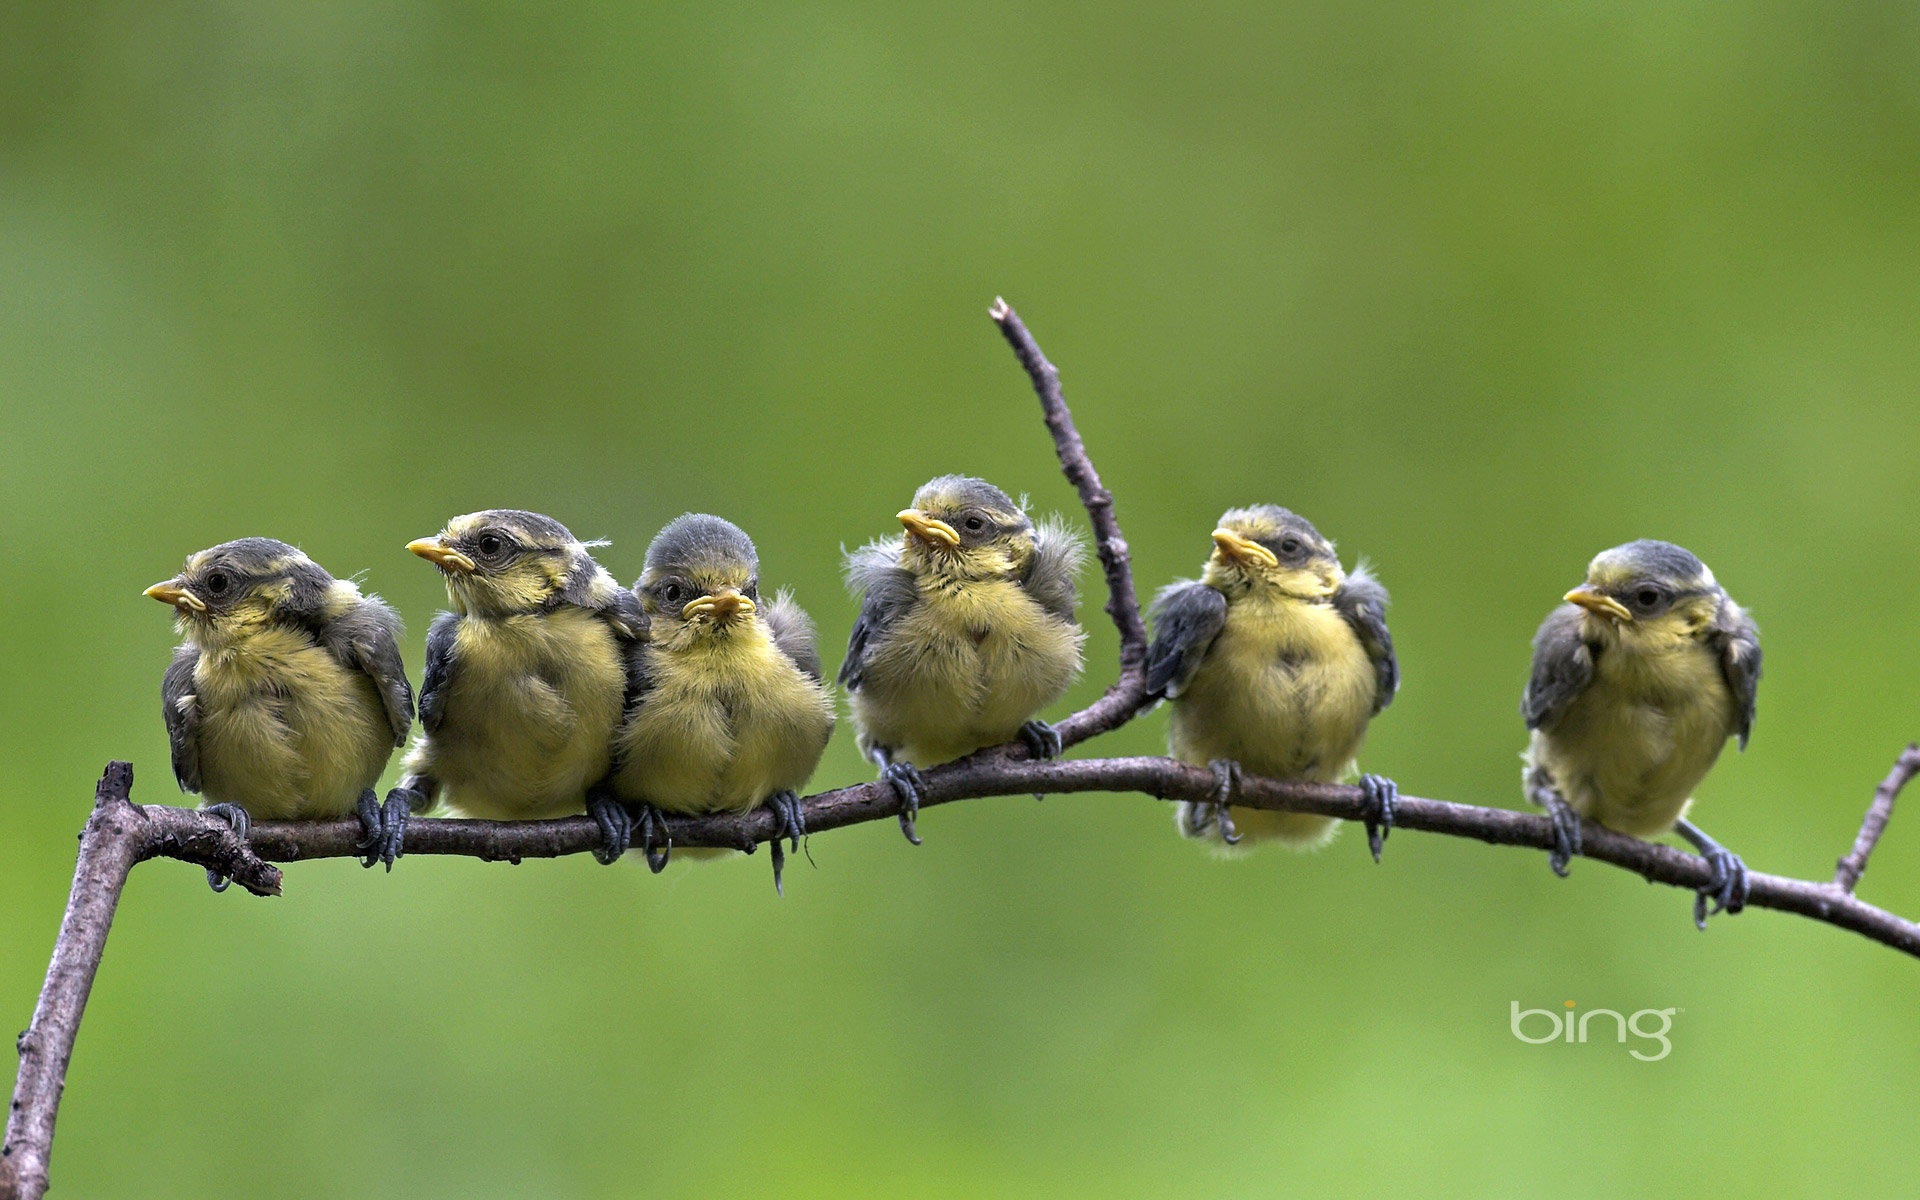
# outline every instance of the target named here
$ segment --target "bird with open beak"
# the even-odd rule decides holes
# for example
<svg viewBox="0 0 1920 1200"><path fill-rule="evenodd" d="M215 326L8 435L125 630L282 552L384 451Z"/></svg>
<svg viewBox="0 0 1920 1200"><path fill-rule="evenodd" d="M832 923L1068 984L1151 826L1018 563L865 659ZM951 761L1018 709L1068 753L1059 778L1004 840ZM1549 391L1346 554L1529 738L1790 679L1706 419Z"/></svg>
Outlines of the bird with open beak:
<svg viewBox="0 0 1920 1200"><path fill-rule="evenodd" d="M909 841L919 844L913 823L923 793L919 770L1019 737L1036 758L1056 757L1061 748L1058 732L1035 715L1060 698L1082 669L1083 632L1074 620L1075 577L1086 557L1083 540L1055 520L1037 524L1002 490L978 478L944 475L919 488L911 507L897 514L905 533L899 540L878 540L847 556L847 586L862 602L839 676L849 695L860 748L902 798L901 826Z"/></svg>
<svg viewBox="0 0 1920 1200"><path fill-rule="evenodd" d="M1176 826L1185 836L1209 840L1222 850L1251 841L1272 841L1295 847L1316 846L1331 837L1338 820L1313 814L1255 810L1230 805L1240 769L1280 780L1335 782L1351 775L1370 720L1390 703L1398 687L1398 666L1385 619L1388 594L1363 565L1345 574L1331 545L1307 520L1277 505L1259 505L1225 512L1211 536L1214 546L1200 578L1164 588L1152 607L1155 635L1147 656L1148 693L1170 702L1169 744L1173 758L1213 768L1219 782L1213 802L1180 804ZM1376 862L1391 822L1397 789L1391 780L1370 773L1357 780L1370 799L1369 847Z"/></svg>
<svg viewBox="0 0 1920 1200"><path fill-rule="evenodd" d="M1639 540L1604 551L1591 561L1585 583L1569 592L1539 628L1521 712L1532 735L1526 756L1525 785L1530 800L1549 808L1557 839L1549 864L1562 876L1579 845L1578 814L1616 831L1648 839L1674 830L1696 847L1712 866L1715 879L1695 897L1695 921L1703 928L1710 911L1740 911L1747 889L1742 861L1684 818L1692 795L1731 736L1744 748L1754 720L1761 659L1757 627L1696 556L1670 542Z"/></svg>
<svg viewBox="0 0 1920 1200"><path fill-rule="evenodd" d="M624 707L633 648L646 636L647 620L636 599L594 560L588 548L557 521L536 513L501 508L455 517L440 534L409 543L408 550L436 565L444 576L452 611L439 613L429 630L420 704L421 732L404 760L405 776L396 792L416 811L440 799L456 815L492 819L542 819L588 811L602 827L601 862L613 862L627 847L632 818L611 791L612 743Z"/></svg>
<svg viewBox="0 0 1920 1200"><path fill-rule="evenodd" d="M785 592L761 596L757 548L741 529L716 515L686 514L667 525L648 547L644 572L633 588L651 623L650 639L638 648L636 676L615 748L615 789L620 798L640 811L641 845L655 871L665 866L669 849L658 813L744 812L764 803L780 822L771 845L776 891L781 887L782 836L797 848L806 829L797 798L825 750L834 722L834 705L821 680L821 666L812 622ZM702 857L728 853L720 850L681 850Z"/></svg>
<svg viewBox="0 0 1920 1200"><path fill-rule="evenodd" d="M245 838L251 819L320 820L358 814L363 826L363 865L392 860L387 849L399 835L373 788L394 749L404 744L412 719L412 696L398 647L399 619L377 596L363 596L353 581L337 579L285 541L254 537L224 543L190 556L180 574L146 589L145 595L173 607L182 641L162 679L162 701L176 778L183 791L205 796L204 810L224 818ZM228 881L211 869L208 880L218 892Z"/></svg>

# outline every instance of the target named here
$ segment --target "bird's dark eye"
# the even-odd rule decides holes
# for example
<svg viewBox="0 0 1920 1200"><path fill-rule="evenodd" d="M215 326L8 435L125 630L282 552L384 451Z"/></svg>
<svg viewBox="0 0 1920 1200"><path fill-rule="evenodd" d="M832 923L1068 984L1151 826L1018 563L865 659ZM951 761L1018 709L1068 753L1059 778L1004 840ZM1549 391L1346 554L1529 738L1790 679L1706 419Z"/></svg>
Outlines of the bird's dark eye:
<svg viewBox="0 0 1920 1200"><path fill-rule="evenodd" d="M504 546L504 541L499 535L492 533L484 533L478 538L477 545L482 554L489 556L497 555Z"/></svg>
<svg viewBox="0 0 1920 1200"><path fill-rule="evenodd" d="M683 595L683 591L680 585L674 582L670 582L663 585L661 589L661 595L668 604L679 603Z"/></svg>
<svg viewBox="0 0 1920 1200"><path fill-rule="evenodd" d="M965 528L971 532L977 532L984 528L985 522L981 516L977 515L973 515L966 518L964 522Z"/></svg>
<svg viewBox="0 0 1920 1200"><path fill-rule="evenodd" d="M231 586L232 582L231 577L224 571L215 570L206 576L205 584L209 593L216 596L225 594Z"/></svg>
<svg viewBox="0 0 1920 1200"><path fill-rule="evenodd" d="M1643 608L1652 608L1660 602L1662 594L1659 590L1651 587L1646 587L1638 590L1635 596L1636 602Z"/></svg>
<svg viewBox="0 0 1920 1200"><path fill-rule="evenodd" d="M1297 538L1289 537L1280 542L1281 553L1290 556L1300 553L1301 543Z"/></svg>

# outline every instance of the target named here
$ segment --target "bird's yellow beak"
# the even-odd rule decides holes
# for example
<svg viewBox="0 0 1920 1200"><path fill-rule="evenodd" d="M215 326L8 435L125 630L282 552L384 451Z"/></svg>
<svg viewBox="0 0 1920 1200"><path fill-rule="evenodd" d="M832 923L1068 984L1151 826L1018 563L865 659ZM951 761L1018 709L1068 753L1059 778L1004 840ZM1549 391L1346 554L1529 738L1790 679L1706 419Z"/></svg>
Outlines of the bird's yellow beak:
<svg viewBox="0 0 1920 1200"><path fill-rule="evenodd" d="M1280 565L1277 557L1265 546L1225 528L1218 528L1211 535L1218 551L1230 560L1244 564L1272 569Z"/></svg>
<svg viewBox="0 0 1920 1200"><path fill-rule="evenodd" d="M938 544L950 549L958 547L962 538L949 524L928 516L916 509L909 508L898 513L897 518L909 533L930 545Z"/></svg>
<svg viewBox="0 0 1920 1200"><path fill-rule="evenodd" d="M701 597L684 606L681 614L683 619L690 620L703 615L708 617L717 624L725 624L754 613L757 609L754 601L732 588L724 588L713 594Z"/></svg>
<svg viewBox="0 0 1920 1200"><path fill-rule="evenodd" d="M205 613L208 609L206 603L189 590L181 586L176 578L149 586L143 595L183 610L189 610L195 613Z"/></svg>
<svg viewBox="0 0 1920 1200"><path fill-rule="evenodd" d="M447 545L440 536L415 540L407 544L407 550L434 563L444 571L470 573L475 570L475 564L469 557Z"/></svg>
<svg viewBox="0 0 1920 1200"><path fill-rule="evenodd" d="M1586 584L1567 592L1563 599L1596 615L1619 621L1633 621L1633 615L1629 609L1611 597Z"/></svg>

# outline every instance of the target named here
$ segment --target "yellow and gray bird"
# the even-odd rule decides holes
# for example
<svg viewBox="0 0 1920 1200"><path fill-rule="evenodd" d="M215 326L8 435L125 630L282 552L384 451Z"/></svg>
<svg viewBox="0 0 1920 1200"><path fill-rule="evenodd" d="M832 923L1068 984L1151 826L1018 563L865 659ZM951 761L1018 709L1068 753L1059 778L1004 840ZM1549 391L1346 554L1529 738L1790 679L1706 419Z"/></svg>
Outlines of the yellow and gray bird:
<svg viewBox="0 0 1920 1200"><path fill-rule="evenodd" d="M655 871L664 867L669 850L658 813L744 812L765 803L780 821L771 846L776 891L784 859L779 839L788 837L796 850L806 831L797 796L824 753L834 722L834 702L822 684L815 632L807 615L783 592L761 598L757 549L742 529L714 515L686 514L667 525L648 547L643 574L633 589L650 621L650 639L637 647L637 674L615 748L617 796L640 812L642 847Z"/></svg>
<svg viewBox="0 0 1920 1200"><path fill-rule="evenodd" d="M1147 661L1147 691L1170 702L1170 753L1178 760L1212 768L1219 782L1212 803L1182 802L1176 825L1185 836L1210 840L1223 849L1255 839L1302 847L1323 843L1338 825L1336 819L1312 814L1264 811L1231 806L1241 769L1284 781L1336 782L1350 775L1371 719L1392 701L1400 673L1385 618L1388 593L1363 565L1344 573L1332 545L1304 518L1280 506L1259 505L1226 511L1212 535L1214 547L1199 580L1175 583L1158 594L1152 609L1155 633ZM1358 781L1373 806L1367 825L1370 851L1378 862L1398 788L1387 778L1363 774Z"/></svg>
<svg viewBox="0 0 1920 1200"><path fill-rule="evenodd" d="M1557 840L1549 864L1562 876L1579 845L1578 814L1616 831L1647 839L1674 830L1696 847L1714 870L1714 880L1695 897L1695 922L1703 928L1709 910L1737 912L1745 905L1746 869L1739 859L1684 818L1692 795L1732 736L1745 748L1755 715L1761 655L1756 625L1693 553L1667 542L1640 539L1602 552L1592 560L1586 577L1542 623L1534 640L1531 672L1521 711L1531 735L1524 782L1529 799L1550 810Z"/></svg>
<svg viewBox="0 0 1920 1200"><path fill-rule="evenodd" d="M390 868L405 826L405 809L383 811L373 787L395 748L405 743L414 704L398 647L399 619L377 596L363 596L352 580L336 579L294 546L257 536L224 543L190 556L180 574L146 589L145 595L173 607L182 641L162 679L162 704L174 771L181 790L205 796L203 810L226 819L243 839L253 819L318 820L357 814L364 828L363 865L383 860ZM228 881L210 869L209 881L218 892Z"/></svg>
<svg viewBox="0 0 1920 1200"><path fill-rule="evenodd" d="M611 791L612 745L629 691L632 648L646 636L647 619L636 598L593 559L589 546L548 516L501 508L455 517L438 536L413 541L407 549L435 564L444 575L452 611L441 613L430 627L420 701L421 732L405 758L399 793L417 811L440 799L454 814L485 819L540 819L587 812L600 824L603 844L596 857L610 863L626 850L632 819Z"/></svg>
<svg viewBox="0 0 1920 1200"><path fill-rule="evenodd" d="M913 825L924 787L917 771L1020 736L1035 757L1051 758L1062 750L1058 733L1035 714L1061 697L1081 671L1084 634L1074 619L1075 577L1085 559L1084 541L1056 520L1037 524L1004 491L977 478L944 475L925 484L898 518L906 530L901 540L878 540L847 556L848 588L863 601L838 678L848 691L860 748L902 798L901 826L909 841L919 844Z"/></svg>

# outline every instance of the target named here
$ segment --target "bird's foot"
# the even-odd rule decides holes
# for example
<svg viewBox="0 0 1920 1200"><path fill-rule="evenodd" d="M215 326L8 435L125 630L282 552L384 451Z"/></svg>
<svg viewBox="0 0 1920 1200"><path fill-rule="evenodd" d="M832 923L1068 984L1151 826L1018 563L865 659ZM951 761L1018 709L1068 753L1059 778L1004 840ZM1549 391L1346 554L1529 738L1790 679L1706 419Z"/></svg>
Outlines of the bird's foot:
<svg viewBox="0 0 1920 1200"><path fill-rule="evenodd" d="M1545 806L1552 824L1554 843L1549 853L1549 867L1556 875L1563 878L1569 876L1570 858L1583 852L1579 816L1558 792L1548 791Z"/></svg>
<svg viewBox="0 0 1920 1200"><path fill-rule="evenodd" d="M633 824L638 829L640 846L649 869L656 874L664 870L670 858L671 842L664 816L653 804L643 803L638 808L637 820Z"/></svg>
<svg viewBox="0 0 1920 1200"><path fill-rule="evenodd" d="M1727 849L1691 823L1683 820L1676 824L1675 831L1692 844L1706 861L1713 873L1711 881L1696 891L1693 913L1696 927L1704 931L1708 917L1723 911L1734 915L1745 908L1749 892L1748 871L1740 857Z"/></svg>
<svg viewBox="0 0 1920 1200"><path fill-rule="evenodd" d="M1375 774L1364 774L1357 783L1365 794L1372 810L1365 820L1369 850L1375 863L1380 863L1384 842L1393 825L1398 788L1393 780Z"/></svg>
<svg viewBox="0 0 1920 1200"><path fill-rule="evenodd" d="M1044 721L1035 719L1025 722L1017 732L1034 759L1047 760L1058 758L1063 751L1063 740L1055 727Z"/></svg>
<svg viewBox="0 0 1920 1200"><path fill-rule="evenodd" d="M1240 789L1241 769L1237 761L1229 759L1214 759L1208 765L1215 779L1215 786L1209 805L1210 813L1198 823L1202 831L1209 823L1216 826L1223 842L1228 845L1237 845L1240 839L1229 812L1230 805Z"/></svg>
<svg viewBox="0 0 1920 1200"><path fill-rule="evenodd" d="M245 809L238 805L229 803L216 803L203 806L200 811L225 821L241 841L245 842L250 835L251 819ZM206 868L206 874L209 886L216 893L224 892L232 881L216 868Z"/></svg>
<svg viewBox="0 0 1920 1200"><path fill-rule="evenodd" d="M601 846L592 852L596 860L604 865L612 865L628 850L634 823L631 812L605 786L595 786L587 794L587 812L598 824L602 840Z"/></svg>
<svg viewBox="0 0 1920 1200"><path fill-rule="evenodd" d="M920 772L911 763L891 760L882 767L881 778L892 787L903 803L898 819L903 835L914 846L922 845L922 839L916 834L915 821L924 793L924 783Z"/></svg>
<svg viewBox="0 0 1920 1200"><path fill-rule="evenodd" d="M372 788L365 790L358 801L357 810L364 836L356 847L361 853L361 866L369 868L379 861L390 871L394 862L403 855L405 833L413 803L420 794L406 787L396 787L389 792L383 806Z"/></svg>
<svg viewBox="0 0 1920 1200"><path fill-rule="evenodd" d="M765 805L774 813L776 820L775 836L770 840L770 854L777 896L782 894L782 873L786 853L781 844L782 837L790 840L790 849L799 850L807 833L804 815L795 792L789 789L774 794L765 801Z"/></svg>

